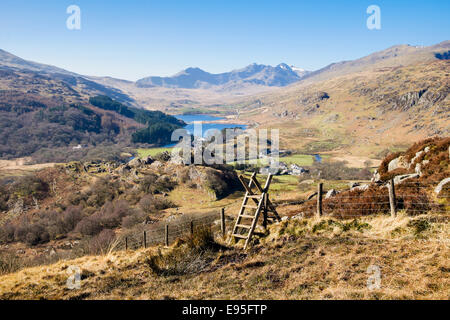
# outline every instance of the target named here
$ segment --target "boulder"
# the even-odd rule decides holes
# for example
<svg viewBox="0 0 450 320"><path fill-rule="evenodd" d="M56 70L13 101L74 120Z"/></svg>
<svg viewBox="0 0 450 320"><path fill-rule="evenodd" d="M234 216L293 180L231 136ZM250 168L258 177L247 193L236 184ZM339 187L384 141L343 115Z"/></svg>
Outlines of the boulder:
<svg viewBox="0 0 450 320"><path fill-rule="evenodd" d="M157 169L163 166L163 164L159 161L154 161L150 166L153 168Z"/></svg>
<svg viewBox="0 0 450 320"><path fill-rule="evenodd" d="M443 179L434 190L437 195L439 195L441 192L444 186L445 185L449 183L450 183L450 177Z"/></svg>
<svg viewBox="0 0 450 320"><path fill-rule="evenodd" d="M325 197L325 199L329 199L329 198L333 197L339 193L334 189L332 189L328 191Z"/></svg>
<svg viewBox="0 0 450 320"><path fill-rule="evenodd" d="M379 170L375 170L375 171L371 180L371 182L377 183L381 181L381 176L378 171Z"/></svg>
<svg viewBox="0 0 450 320"><path fill-rule="evenodd" d="M128 166L131 168L137 168L141 166L143 162L139 158L135 158L133 159L128 162Z"/></svg>
<svg viewBox="0 0 450 320"><path fill-rule="evenodd" d="M356 187L360 186L360 183L356 182L350 182L349 185L350 189L356 188Z"/></svg>
<svg viewBox="0 0 450 320"><path fill-rule="evenodd" d="M368 184L362 184L364 185L360 185L353 188L350 190L359 190L364 191L368 190L369 186Z"/></svg>
<svg viewBox="0 0 450 320"><path fill-rule="evenodd" d="M422 176L421 165L420 163L417 163L415 167L415 173L419 175L420 176Z"/></svg>
<svg viewBox="0 0 450 320"><path fill-rule="evenodd" d="M147 157L142 159L142 162L147 165L148 165L152 164L155 160L150 156Z"/></svg>
<svg viewBox="0 0 450 320"><path fill-rule="evenodd" d="M403 156L400 156L390 161L388 165L388 172L390 172L399 168L403 168L407 169L409 166L406 162Z"/></svg>
<svg viewBox="0 0 450 320"><path fill-rule="evenodd" d="M394 177L394 184L396 185L401 183L406 180L415 178L419 178L420 176L419 174L415 173L413 174L409 174L401 175Z"/></svg>
<svg viewBox="0 0 450 320"><path fill-rule="evenodd" d="M409 168L412 168L415 162L424 152L425 151L419 151L419 153L418 151L412 159L411 159L410 163Z"/></svg>

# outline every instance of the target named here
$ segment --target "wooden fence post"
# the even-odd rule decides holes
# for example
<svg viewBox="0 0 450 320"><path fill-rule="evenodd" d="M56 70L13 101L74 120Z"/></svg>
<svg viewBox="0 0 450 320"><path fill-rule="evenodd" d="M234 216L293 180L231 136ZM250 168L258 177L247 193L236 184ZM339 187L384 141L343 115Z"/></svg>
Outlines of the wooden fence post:
<svg viewBox="0 0 450 320"><path fill-rule="evenodd" d="M167 223L165 226L165 245L168 246L169 246L169 226Z"/></svg>
<svg viewBox="0 0 450 320"><path fill-rule="evenodd" d="M322 211L322 197L323 187L323 183L319 183L318 185L317 202L317 217L321 217L323 212Z"/></svg>
<svg viewBox="0 0 450 320"><path fill-rule="evenodd" d="M391 179L389 186L388 184L389 192L389 198L391 214L392 217L396 217L396 203L395 188L394 179Z"/></svg>
<svg viewBox="0 0 450 320"><path fill-rule="evenodd" d="M147 239L146 235L146 231L144 231L143 234L143 238L144 248L147 248L147 244L146 239Z"/></svg>
<svg viewBox="0 0 450 320"><path fill-rule="evenodd" d="M265 231L267 229L268 219L267 221L268 215L268 209L267 211L268 203L268 197L269 197L268 193L265 193L264 199L263 201L264 205L263 216L263 226Z"/></svg>
<svg viewBox="0 0 450 320"><path fill-rule="evenodd" d="M190 222L190 233L192 237L194 234L194 222L192 219Z"/></svg>
<svg viewBox="0 0 450 320"><path fill-rule="evenodd" d="M222 237L224 238L226 233L225 216L225 210L223 207L221 210L221 227Z"/></svg>
<svg viewBox="0 0 450 320"><path fill-rule="evenodd" d="M127 252L128 248L128 239L129 238L125 237L125 249Z"/></svg>

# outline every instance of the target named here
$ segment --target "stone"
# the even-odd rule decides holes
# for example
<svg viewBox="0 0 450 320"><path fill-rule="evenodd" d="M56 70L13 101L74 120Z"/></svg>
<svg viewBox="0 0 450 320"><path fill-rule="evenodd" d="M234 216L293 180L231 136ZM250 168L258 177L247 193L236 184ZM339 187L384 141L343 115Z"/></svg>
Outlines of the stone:
<svg viewBox="0 0 450 320"><path fill-rule="evenodd" d="M450 177L443 179L434 190L437 195L439 195L441 192L443 188L446 184L450 183Z"/></svg>
<svg viewBox="0 0 450 320"><path fill-rule="evenodd" d="M360 186L360 183L356 182L350 182L349 185L350 189L356 188L356 187Z"/></svg>
<svg viewBox="0 0 450 320"><path fill-rule="evenodd" d="M375 170L375 171L371 180L371 182L377 183L381 181L381 176L378 172L378 170Z"/></svg>
<svg viewBox="0 0 450 320"><path fill-rule="evenodd" d="M137 158L136 158L132 159L132 160L128 162L128 166L132 168L137 168L141 166L142 164L142 163L141 159Z"/></svg>
<svg viewBox="0 0 450 320"><path fill-rule="evenodd" d="M329 190L326 194L325 199L329 199L329 198L333 197L339 193L334 189Z"/></svg>
<svg viewBox="0 0 450 320"><path fill-rule="evenodd" d="M399 168L408 168L408 165L407 165L403 156L400 156L390 161L388 165L388 172L390 172Z"/></svg>
<svg viewBox="0 0 450 320"><path fill-rule="evenodd" d="M142 160L144 164L148 165L152 164L155 160L150 156L147 157Z"/></svg>
<svg viewBox="0 0 450 320"><path fill-rule="evenodd" d="M417 159L425 152L423 151L419 151L419 153L418 151L412 159L411 159L410 163L409 168L413 168L412 167Z"/></svg>
<svg viewBox="0 0 450 320"><path fill-rule="evenodd" d="M401 183L406 180L415 178L419 178L420 177L419 174L415 173L413 174L409 174L401 175L394 177L394 184L396 185Z"/></svg>
<svg viewBox="0 0 450 320"><path fill-rule="evenodd" d="M368 190L369 186L368 184L362 184L364 185L360 185L353 188L350 190L359 190L364 191Z"/></svg>
<svg viewBox="0 0 450 320"><path fill-rule="evenodd" d="M420 163L417 163L415 167L415 173L419 175L420 176L422 176L421 165Z"/></svg>

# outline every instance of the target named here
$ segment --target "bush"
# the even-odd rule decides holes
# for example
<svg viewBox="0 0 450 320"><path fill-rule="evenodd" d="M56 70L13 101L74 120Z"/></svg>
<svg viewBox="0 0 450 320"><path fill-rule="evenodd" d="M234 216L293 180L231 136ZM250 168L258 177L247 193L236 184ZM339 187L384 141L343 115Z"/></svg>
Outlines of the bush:
<svg viewBox="0 0 450 320"><path fill-rule="evenodd" d="M3 252L1 253L0 254L0 275L11 273L15 272L22 268L22 262L16 255L11 252Z"/></svg>
<svg viewBox="0 0 450 320"><path fill-rule="evenodd" d="M153 211L155 209L154 204L154 198L151 194L143 196L139 202L139 206L145 213L149 213Z"/></svg>
<svg viewBox="0 0 450 320"><path fill-rule="evenodd" d="M158 275L167 276L193 274L199 273L203 271L213 262L216 257L216 252L222 248L220 245L215 242L212 232L210 228L202 228L197 230L193 236L189 237L186 243L181 242L181 246L175 248L166 254L160 254L150 257L146 262L152 271Z"/></svg>
<svg viewBox="0 0 450 320"><path fill-rule="evenodd" d="M92 217L87 217L80 221L77 225L75 229L78 232L84 235L88 235L90 236L98 234L102 229L102 227L101 223L97 217L91 216Z"/></svg>
<svg viewBox="0 0 450 320"><path fill-rule="evenodd" d="M333 162L331 163L315 163L312 167L308 167L309 172L302 175L299 180L301 181L311 179L315 179L319 177L322 179L331 180L370 180L372 175L370 171L367 167L362 169L356 168L347 167L346 162Z"/></svg>
<svg viewBox="0 0 450 320"><path fill-rule="evenodd" d="M176 182L172 180L169 176L165 175L163 175L158 178L154 184L153 188L153 193L162 193L169 192L174 189L174 188L177 184Z"/></svg>
<svg viewBox="0 0 450 320"><path fill-rule="evenodd" d="M101 231L98 235L92 238L89 243L89 248L91 253L94 254L104 253L111 249L113 245L116 238L114 231L109 229L106 229Z"/></svg>
<svg viewBox="0 0 450 320"><path fill-rule="evenodd" d="M141 190L146 193L152 193L153 191L153 187L158 177L156 174L151 173L142 178L139 184Z"/></svg>
<svg viewBox="0 0 450 320"><path fill-rule="evenodd" d="M143 222L145 220L146 216L146 214L138 210L134 210L133 213L127 216L122 218L122 224L121 222L122 227L127 228L131 228L136 225Z"/></svg>
<svg viewBox="0 0 450 320"><path fill-rule="evenodd" d="M49 185L45 182L37 177L33 175L29 175L27 176L21 177L12 185L12 189L13 193L14 193L20 197L28 198L33 197L39 200L44 198L48 196L49 190Z"/></svg>

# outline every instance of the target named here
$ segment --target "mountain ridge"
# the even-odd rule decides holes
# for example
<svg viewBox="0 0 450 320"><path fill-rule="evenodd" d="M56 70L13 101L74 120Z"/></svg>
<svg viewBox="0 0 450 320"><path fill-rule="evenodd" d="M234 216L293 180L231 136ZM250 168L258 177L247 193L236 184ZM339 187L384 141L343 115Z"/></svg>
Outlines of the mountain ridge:
<svg viewBox="0 0 450 320"><path fill-rule="evenodd" d="M190 67L179 72L172 76L167 77L153 76L143 78L136 81L136 86L143 88L154 87L177 88L183 88L187 89L202 88L214 86L223 86L241 82L259 85L283 87L298 81L309 72L302 69L299 71L294 71L291 67L284 63L282 63L274 67L267 65L254 63L240 69L235 69L229 72L213 74L196 67Z"/></svg>

